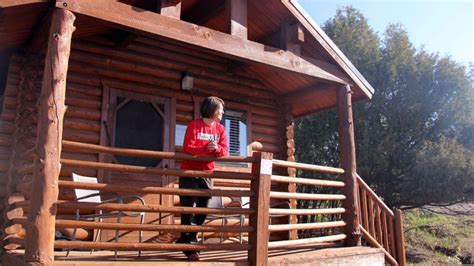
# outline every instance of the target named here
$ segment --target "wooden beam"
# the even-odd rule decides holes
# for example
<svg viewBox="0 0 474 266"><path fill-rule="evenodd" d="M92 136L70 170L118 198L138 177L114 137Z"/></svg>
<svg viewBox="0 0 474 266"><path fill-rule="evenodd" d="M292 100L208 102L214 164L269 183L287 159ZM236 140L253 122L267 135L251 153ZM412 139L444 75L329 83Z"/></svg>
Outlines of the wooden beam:
<svg viewBox="0 0 474 266"><path fill-rule="evenodd" d="M352 92L349 85L337 87L337 112L338 120L339 148L341 168L345 169L342 176L345 186L343 192L347 199L343 201L343 207L347 210L343 215L343 219L348 225L344 228L347 238L345 241L345 246L357 246L361 245L361 235L359 223L359 207L358 186L356 166L355 140L354 135L354 122L352 112L352 99L351 101Z"/></svg>
<svg viewBox="0 0 474 266"><path fill-rule="evenodd" d="M279 49L263 45L255 42L234 37L224 33L196 25L180 20L173 19L162 15L136 8L131 9L129 5L111 0L96 1L80 0L73 1L67 0L58 0L56 6L78 13L114 23L130 28L150 33L193 45L213 51L218 54L246 62L260 64L301 74L315 78L343 84L345 84L344 80L329 73L290 52L286 52ZM103 12L103 10L110 10L110 12Z"/></svg>
<svg viewBox="0 0 474 266"><path fill-rule="evenodd" d="M286 22L281 25L280 43L280 47L284 50L293 52L294 54L301 55L301 45L304 41L304 29L300 23L296 23L291 25L287 22Z"/></svg>
<svg viewBox="0 0 474 266"><path fill-rule="evenodd" d="M224 1L220 0L215 0L213 1L207 0L205 1L197 1L187 12L182 14L182 20L195 24L200 25L206 25L208 21L222 13L225 9Z"/></svg>
<svg viewBox="0 0 474 266"><path fill-rule="evenodd" d="M66 81L72 34L75 29L73 25L75 17L70 11L62 9L55 9L52 14L52 19L46 56L39 107L36 150L38 158L35 165L33 184L35 188L32 192L30 210L28 215L27 238L25 252L25 262L49 263L54 261L54 250L56 203L59 191L58 182L61 166L60 161L64 114L65 110L65 97Z"/></svg>
<svg viewBox="0 0 474 266"><path fill-rule="evenodd" d="M226 13L226 24L227 32L234 36L236 36L243 39L247 39L248 35L247 24L247 0L226 0L226 5L225 9Z"/></svg>
<svg viewBox="0 0 474 266"><path fill-rule="evenodd" d="M278 98L282 99L282 102L286 104L295 104L301 102L299 103L306 101L314 100L314 95L317 93L330 93L330 92L335 90L335 87L330 85L331 84L321 84L317 85L305 88L285 94Z"/></svg>
<svg viewBox="0 0 474 266"><path fill-rule="evenodd" d="M182 6L181 0L161 0L161 9L160 14L171 18L180 19L181 15L181 4Z"/></svg>
<svg viewBox="0 0 474 266"><path fill-rule="evenodd" d="M0 3L0 9L3 8L13 7L18 6L32 4L38 4L51 2L51 0L2 0Z"/></svg>
<svg viewBox="0 0 474 266"><path fill-rule="evenodd" d="M373 95L374 91L373 87L369 83L362 75L352 64L350 61L335 44L324 32L318 25L311 20L304 10L296 0L281 0L282 4L285 5L288 9L309 32L324 48L327 52L329 56L335 60L349 77L353 79L355 84L362 90L367 98L371 99Z"/></svg>

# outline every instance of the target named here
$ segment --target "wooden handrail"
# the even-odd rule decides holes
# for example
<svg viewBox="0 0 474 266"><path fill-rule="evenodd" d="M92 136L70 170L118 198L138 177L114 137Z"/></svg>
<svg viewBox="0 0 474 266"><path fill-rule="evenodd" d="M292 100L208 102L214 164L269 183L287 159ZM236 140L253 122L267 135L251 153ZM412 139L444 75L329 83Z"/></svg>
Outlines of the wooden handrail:
<svg viewBox="0 0 474 266"><path fill-rule="evenodd" d="M379 243L371 236L369 232L368 232L362 227L360 227L360 229L365 240L366 239L368 241L371 246L376 247L382 249L385 255L385 258L389 261L391 265L396 266L398 265L398 263Z"/></svg>
<svg viewBox="0 0 474 266"><path fill-rule="evenodd" d="M249 215L254 213L254 211L250 209L242 208L209 208L187 207L168 207L160 205L149 205L129 204L107 203L74 202L60 201L56 204L58 208L78 209L87 210L121 211L134 212L154 212L165 213L208 214L218 214L227 215L240 214Z"/></svg>
<svg viewBox="0 0 474 266"><path fill-rule="evenodd" d="M385 204L363 179L357 174L358 181L359 185L363 187L368 193L368 194L372 199L378 203L378 205L384 208L384 210L392 216L394 216L394 214L392 210Z"/></svg>
<svg viewBox="0 0 474 266"><path fill-rule="evenodd" d="M312 200L343 200L347 197L345 195L335 194L320 194L300 193L296 193L280 192L272 191L271 190L270 195L271 198L290 199Z"/></svg>
<svg viewBox="0 0 474 266"><path fill-rule="evenodd" d="M127 156L131 156L149 158L171 159L180 160L205 161L232 162L245 162L252 163L257 161L257 159L252 157L240 156L225 156L221 157L207 156L194 156L186 154L182 154L171 152L156 151L124 148L109 147L98 145L78 142L72 141L63 140L63 149L70 151L77 151L91 153L104 153L116 155Z"/></svg>
<svg viewBox="0 0 474 266"><path fill-rule="evenodd" d="M131 251L150 251L165 250L172 251L195 250L209 251L214 250L249 250L252 245L244 244L229 244L225 243L213 244L180 244L172 243L174 244L154 243L137 243L115 242L97 242L75 241L54 241L54 248L89 250L108 250Z"/></svg>
<svg viewBox="0 0 474 266"><path fill-rule="evenodd" d="M236 233L245 232L253 232L253 228L249 226L221 226L203 225L199 226L195 225L178 225L156 224L136 224L114 223L74 220L64 220L60 219L56 221L56 228L75 228L92 229L115 230L140 231L152 231L183 232L232 232ZM26 218L16 218L11 221L19 224L26 225Z"/></svg>
<svg viewBox="0 0 474 266"><path fill-rule="evenodd" d="M139 194L165 194L170 195L193 196L218 196L241 197L252 197L256 194L252 191L246 190L230 190L208 189L182 189L163 187L134 187L127 185L108 184L100 183L91 183L68 181L61 180L58 182L60 188L67 189L87 189L98 190L102 192L122 193Z"/></svg>
<svg viewBox="0 0 474 266"><path fill-rule="evenodd" d="M345 208L337 208L317 209L286 209L274 208L270 208L269 213L271 215L311 215L332 214L341 214L345 212Z"/></svg>
<svg viewBox="0 0 474 266"><path fill-rule="evenodd" d="M316 243L329 242L340 241L346 239L347 236L344 234L340 234L336 235L326 236L321 237L307 238L305 239L291 240L275 241L269 242L268 247L271 248L285 248L296 247L301 245L316 244Z"/></svg>
<svg viewBox="0 0 474 266"><path fill-rule="evenodd" d="M316 171L326 173L337 174L341 174L345 173L343 169L339 168L324 166L315 165L302 163L293 162L281 160L273 159L272 161L274 166L283 167L298 168L296 169L307 170Z"/></svg>
<svg viewBox="0 0 474 266"><path fill-rule="evenodd" d="M286 176L272 175L271 180L275 182L287 183L291 183L309 185L319 186L340 187L344 187L344 182L340 181L324 180L316 179L304 178L290 177Z"/></svg>
<svg viewBox="0 0 474 266"><path fill-rule="evenodd" d="M361 229L363 238L367 240L371 246L377 247L383 249L387 259L392 265L406 265L406 257L404 253L403 225L389 208L362 179L358 174L357 178L359 186L359 192L361 199L360 203L361 207L360 227ZM401 216L401 212L397 209L397 215Z"/></svg>
<svg viewBox="0 0 474 266"><path fill-rule="evenodd" d="M280 231L299 230L315 229L330 228L342 227L346 225L347 224L343 221L333 221L329 222L310 223L296 224L285 224L269 225L269 231L274 232Z"/></svg>
<svg viewBox="0 0 474 266"><path fill-rule="evenodd" d="M217 171L210 172L210 171L185 170L175 169L159 169L150 167L136 166L120 164L116 164L96 162L88 161L65 159L61 159L61 164L67 166L71 166L87 168L94 169L99 169L115 171L128 172L147 174L164 175L172 176L193 177L218 178L234 179L251 180L256 178L256 176L251 174L244 173L240 173Z"/></svg>

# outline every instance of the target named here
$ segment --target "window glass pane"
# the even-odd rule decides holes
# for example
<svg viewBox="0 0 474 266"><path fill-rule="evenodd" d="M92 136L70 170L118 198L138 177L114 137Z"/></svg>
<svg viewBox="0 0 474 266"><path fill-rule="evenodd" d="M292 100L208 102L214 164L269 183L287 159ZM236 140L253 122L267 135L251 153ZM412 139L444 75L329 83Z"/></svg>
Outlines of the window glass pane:
<svg viewBox="0 0 474 266"><path fill-rule="evenodd" d="M184 142L185 133L187 128L187 126L182 124L176 124L175 138L175 142L177 146L182 146Z"/></svg>
<svg viewBox="0 0 474 266"><path fill-rule="evenodd" d="M229 155L242 156L247 156L247 127L245 119L245 113L237 111L231 110L226 110L223 120L224 125L226 129L227 138L229 147Z"/></svg>
<svg viewBox="0 0 474 266"><path fill-rule="evenodd" d="M116 147L161 151L163 150L164 119L152 103L130 100L116 112L115 146ZM156 166L162 159L121 156L115 156L120 163L133 165L146 166ZM157 105L162 111L163 106Z"/></svg>

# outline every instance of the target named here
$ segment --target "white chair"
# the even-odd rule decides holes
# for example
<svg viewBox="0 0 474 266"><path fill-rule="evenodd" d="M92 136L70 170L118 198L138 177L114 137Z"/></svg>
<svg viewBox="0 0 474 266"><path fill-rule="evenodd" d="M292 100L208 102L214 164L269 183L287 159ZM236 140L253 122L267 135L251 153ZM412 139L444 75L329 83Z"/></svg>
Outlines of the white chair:
<svg viewBox="0 0 474 266"><path fill-rule="evenodd" d="M102 199L102 195L99 190L78 189L74 189L77 202L102 203L113 202L124 203L124 199L134 199L139 200L142 205L147 205L142 197L134 195L128 195L124 196L116 195L112 198L105 200ZM92 214L80 214L80 210L78 208L76 211L76 220L85 219L98 219L99 222L101 222L103 218L116 217L117 219L117 223L121 223L121 219L123 216L134 217L140 217L140 224L143 224L145 220L145 212L136 213L132 213L120 211L106 212L99 210L98 213ZM98 183L96 177L91 177L83 176L73 173L72 176L74 182L93 183ZM97 241L101 236L101 229L98 228L93 241ZM119 232L120 231L116 230L115 235L115 242L118 242L119 238ZM143 233L140 229L139 234L139 242L142 243ZM75 240L75 235L78 228L74 228L73 233L72 240ZM68 256L70 251L68 250L66 254L66 258ZM117 250L115 250L115 258L117 258ZM141 256L141 251L139 251L139 256ZM91 249L91 254L93 251Z"/></svg>
<svg viewBox="0 0 474 266"><path fill-rule="evenodd" d="M213 196L209 201L207 207L209 208L233 208L231 207L240 208L249 208L250 201L250 197L229 197L231 200L227 207L224 206L224 202L223 197L219 196ZM221 225L223 226L228 223L228 219L235 218L239 218L239 225L241 229L244 225L245 221L245 216L246 215L242 214L222 215L212 214L207 215L205 224L209 223L215 220L221 220ZM243 231L240 232L239 242L243 244ZM204 232L201 232L201 243L204 243ZM223 234L221 231L220 238L220 242L223 243Z"/></svg>

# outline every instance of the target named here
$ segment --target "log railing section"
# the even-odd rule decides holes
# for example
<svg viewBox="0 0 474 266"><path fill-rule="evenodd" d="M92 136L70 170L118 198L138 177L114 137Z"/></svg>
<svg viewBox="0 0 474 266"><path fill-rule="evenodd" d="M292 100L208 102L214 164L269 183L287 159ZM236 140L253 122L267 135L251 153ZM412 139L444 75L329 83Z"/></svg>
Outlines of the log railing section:
<svg viewBox="0 0 474 266"><path fill-rule="evenodd" d="M296 209L289 207L273 206L272 202L307 201L341 202L347 198L345 194L322 194L273 191L270 186L292 183L298 185L325 187L340 190L345 187L345 183L338 180L329 180L284 176L273 174L273 168L293 168L299 171L311 171L339 176L344 173L344 169L272 159L272 155L268 153L258 153L251 157L198 157L176 153L116 148L63 140L63 150L69 152L96 153L180 160L243 162L252 163L252 173L225 172L217 171L212 172L172 169L159 169L128 165L79 160L61 159L61 164L79 169L90 169L134 173L146 173L160 175L218 178L220 179L250 181L250 189L206 189L198 190L167 187L136 187L117 184L85 183L63 180L58 181L60 190L86 189L109 193L141 195L146 194L201 196L250 197L250 208L194 208L174 206L103 203L76 202L65 200L57 200L56 205L58 211L73 211L77 209L84 211L119 211L176 214L187 213L244 215L249 218L249 223L242 226L229 225L217 226L213 225L191 226L171 224L124 224L108 222L88 221L62 217L56 218L55 229L70 228L133 231L170 232L197 232L243 234L248 235L248 240L240 244L192 244L62 241L55 241L54 247L68 249L121 250L135 251L166 250L248 250L250 265L267 265L268 249L291 248L299 248L323 244L330 246L338 245L348 238L343 229L348 223L339 217L347 211L340 204L332 205L337 207L306 209ZM360 227L363 238L369 245L382 249L388 262L393 265L405 265L402 219L401 212L397 211L396 215L385 205L362 179L358 175L360 222ZM269 241L270 233L292 232L306 230L327 230L334 233L297 239ZM17 185L16 190L26 196L25 200L12 203L9 208L27 213L30 207L31 179ZM305 217L318 215L332 215L332 220L315 222L291 222L290 216ZM12 216L11 223L20 228L26 227L28 223L25 215ZM28 239L14 236L7 241L12 245L24 246ZM20 174L28 174L32 172L32 164L26 164L16 170ZM35 158L35 150L31 150L21 155L32 162ZM287 217L288 223L272 223L273 217Z"/></svg>
<svg viewBox="0 0 474 266"><path fill-rule="evenodd" d="M305 246L322 243L333 245L347 238L343 232L331 235L323 235L295 240L271 241L268 243L269 248L279 248ZM327 229L329 228L334 229L345 227L347 222L340 220L322 222L302 223L291 223L290 219L288 224L273 224L269 225L269 232L276 232L302 230ZM294 199L298 201L303 200L334 201L338 201L346 199L345 195L339 194L330 194L294 193L271 191L270 198L281 200L285 199L287 200ZM301 209L270 208L269 217L276 216L289 215L308 216L334 214L343 214L346 209L338 207L336 208ZM276 175L272 175L271 180L276 185L279 183L293 183L299 185L321 186L328 187L341 188L345 186L344 182L340 181L327 180L303 178ZM338 175L344 173L344 169L324 166L306 164L288 161L277 160L273 160L273 167L293 168L299 170L306 170Z"/></svg>
<svg viewBox="0 0 474 266"><path fill-rule="evenodd" d="M383 249L387 261L392 265L406 265L405 247L404 246L402 218L401 211L397 209L396 216L393 212L376 194L363 180L360 176L357 176L358 182L360 201L360 221L359 221L363 239L371 246Z"/></svg>

